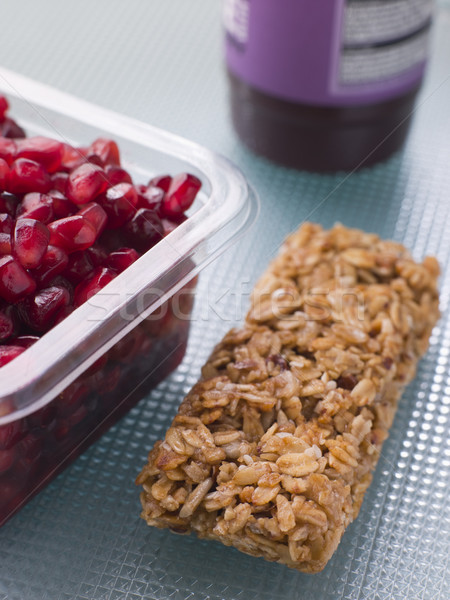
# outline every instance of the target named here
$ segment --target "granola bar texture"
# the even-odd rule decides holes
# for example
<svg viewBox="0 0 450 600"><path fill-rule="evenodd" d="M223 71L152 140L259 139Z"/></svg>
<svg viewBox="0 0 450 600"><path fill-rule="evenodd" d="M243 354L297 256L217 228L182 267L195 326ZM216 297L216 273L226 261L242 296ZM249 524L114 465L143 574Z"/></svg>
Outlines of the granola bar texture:
<svg viewBox="0 0 450 600"><path fill-rule="evenodd" d="M163 440L156 443L136 482L141 485L142 516L150 526L167 527L178 533L195 532L199 537L218 540L248 553L310 573L322 570L335 550L348 524L356 517L393 419L400 394L414 376L418 360L426 350L430 333L439 316L437 285L439 266L435 259L427 256L421 264L414 261L403 245L336 224L329 232L309 222L290 236L257 284L252 295L250 309L242 328L231 330L217 346L202 371L202 377L185 398Z"/></svg>

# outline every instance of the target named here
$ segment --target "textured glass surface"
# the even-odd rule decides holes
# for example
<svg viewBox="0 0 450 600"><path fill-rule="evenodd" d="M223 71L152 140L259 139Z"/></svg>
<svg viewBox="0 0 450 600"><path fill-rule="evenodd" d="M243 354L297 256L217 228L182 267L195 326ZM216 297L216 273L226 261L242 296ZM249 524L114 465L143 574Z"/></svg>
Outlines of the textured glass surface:
<svg viewBox="0 0 450 600"><path fill-rule="evenodd" d="M111 108L168 129L224 153L242 168L261 196L262 212L258 225L235 247L202 274L188 353L179 370L0 530L0 600L134 600L145 598L184 600L357 600L447 600L450 596L449 554L450 550L450 323L448 315L450 284L450 8L443 4L438 15L431 67L419 101L411 134L404 150L383 165L351 175L318 176L277 168L247 152L235 138L229 122L226 87L221 58L220 5L210 0L129 0L125 2L106 0L41 1L11 0L2 5L3 22L0 50L3 65ZM443 316L432 337L430 349L403 399L358 520L348 529L332 561L320 575L304 575L223 546L148 528L139 517L138 491L132 483L154 441L162 436L183 396L196 379L201 366L215 342L244 315L249 290L286 234L306 218L330 227L336 220L405 242L419 259L426 253L437 254L443 269L441 283Z"/></svg>

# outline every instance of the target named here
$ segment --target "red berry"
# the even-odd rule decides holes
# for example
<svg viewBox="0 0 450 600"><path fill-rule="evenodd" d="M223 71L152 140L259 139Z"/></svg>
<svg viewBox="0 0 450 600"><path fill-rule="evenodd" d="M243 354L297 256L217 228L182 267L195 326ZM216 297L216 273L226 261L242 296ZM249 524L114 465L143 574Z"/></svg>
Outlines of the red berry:
<svg viewBox="0 0 450 600"><path fill-rule="evenodd" d="M125 225L124 232L130 245L134 247L141 253L145 252L153 246L164 237L164 229L160 219L154 211L147 209L139 209L131 220Z"/></svg>
<svg viewBox="0 0 450 600"><path fill-rule="evenodd" d="M85 156L86 158L87 149L79 147L79 148L74 147L68 144L64 143L63 146L63 155L62 160L61 169L69 172L77 168L82 164L86 162Z"/></svg>
<svg viewBox="0 0 450 600"><path fill-rule="evenodd" d="M193 175L185 173L176 176L172 181L164 199L162 208L164 215L170 218L178 216L186 211L192 204L201 186L201 181Z"/></svg>
<svg viewBox="0 0 450 600"><path fill-rule="evenodd" d="M14 464L16 460L17 456L17 452L15 448L12 448L8 450L0 450L0 475L7 472Z"/></svg>
<svg viewBox="0 0 450 600"><path fill-rule="evenodd" d="M8 213L9 215L14 217L16 212L16 208L18 204L19 200L15 195L8 192L0 192L0 212L4 213Z"/></svg>
<svg viewBox="0 0 450 600"><path fill-rule="evenodd" d="M0 345L0 367L2 367L24 352L25 348L19 346L11 345ZM1 444L1 428L0 426L0 446ZM7 427L6 425L2 427Z"/></svg>
<svg viewBox="0 0 450 600"><path fill-rule="evenodd" d="M85 204L78 214L84 216L94 227L97 233L97 237L101 234L106 226L108 219L107 215L104 209L96 202L91 202L86 205Z"/></svg>
<svg viewBox="0 0 450 600"><path fill-rule="evenodd" d="M48 173L52 173L58 170L61 164L64 152L63 144L59 141L41 136L37 136L22 139L17 142L17 157L30 159L44 166Z"/></svg>
<svg viewBox="0 0 450 600"><path fill-rule="evenodd" d="M72 284L76 285L90 276L94 269L94 265L87 251L78 251L70 254L67 267L65 270L64 275Z"/></svg>
<svg viewBox="0 0 450 600"><path fill-rule="evenodd" d="M54 326L58 324L71 314L75 309L75 307L71 305L64 307L58 312L58 313L55 319Z"/></svg>
<svg viewBox="0 0 450 600"><path fill-rule="evenodd" d="M61 193L61 194L65 194L66 187L69 174L66 172L59 171L52 174L51 177L51 186L52 186L51 190L50 195L52 195L52 191L57 191Z"/></svg>
<svg viewBox="0 0 450 600"><path fill-rule="evenodd" d="M9 189L10 181L10 169L7 162L4 159L0 158L0 190L4 191Z"/></svg>
<svg viewBox="0 0 450 600"><path fill-rule="evenodd" d="M105 210L108 217L108 229L114 229L120 227L129 220L130 220L135 213L138 198L137 193L132 184L122 183L110 188L109 188L105 194L99 197L99 201Z"/></svg>
<svg viewBox="0 0 450 600"><path fill-rule="evenodd" d="M99 246L106 251L106 256L110 253L119 249L122 247L134 246L134 244L128 242L124 233L123 229L107 229L101 236L98 241Z"/></svg>
<svg viewBox="0 0 450 600"><path fill-rule="evenodd" d="M183 222L188 219L185 215L181 215L175 219L169 219L163 218L162 221L164 229L164 234L167 235L173 231Z"/></svg>
<svg viewBox="0 0 450 600"><path fill-rule="evenodd" d="M49 245L40 265L34 269L32 275L40 287L45 287L57 276L65 270L69 262L69 258L66 252L62 249L55 246Z"/></svg>
<svg viewBox="0 0 450 600"><path fill-rule="evenodd" d="M57 219L63 218L77 214L79 209L74 203L67 199L64 194L56 190L51 190L48 195L52 198L52 202L54 214Z"/></svg>
<svg viewBox="0 0 450 600"><path fill-rule="evenodd" d="M12 163L16 156L17 148L16 142L14 140L4 137L0 137L0 158L4 159L9 165Z"/></svg>
<svg viewBox="0 0 450 600"><path fill-rule="evenodd" d="M13 230L14 226L14 222L12 218L9 214L5 213L0 213L0 233L6 233L10 235Z"/></svg>
<svg viewBox="0 0 450 600"><path fill-rule="evenodd" d="M88 280L80 283L75 290L75 296L74 303L77 307L81 305L98 292L116 277L116 273L107 268L97 267Z"/></svg>
<svg viewBox="0 0 450 600"><path fill-rule="evenodd" d="M49 330L53 325L58 312L70 303L70 294L65 287L57 286L52 286L41 290L34 295L26 298L19 306L19 311L23 321L33 330L42 333Z"/></svg>
<svg viewBox="0 0 450 600"><path fill-rule="evenodd" d="M101 160L103 165L107 165L120 166L120 156L119 149L115 141L108 139L100 138L96 140L89 146L87 154L90 155L97 155Z"/></svg>
<svg viewBox="0 0 450 600"><path fill-rule="evenodd" d="M49 224L50 234L50 243L65 250L69 253L79 250L83 250L90 247L94 243L97 236L95 228L86 218L81 215L76 215L60 219Z"/></svg>
<svg viewBox="0 0 450 600"><path fill-rule="evenodd" d="M112 187L120 183L132 183L132 178L126 170L121 167L114 165L106 165L105 170L108 181L108 186Z"/></svg>
<svg viewBox="0 0 450 600"><path fill-rule="evenodd" d="M138 259L140 255L137 251L132 248L123 248L111 253L108 257L105 263L105 266L110 268L119 273L123 272L125 270Z"/></svg>
<svg viewBox="0 0 450 600"><path fill-rule="evenodd" d="M16 420L0 426L0 450L6 450L10 448L19 442L23 438L24 434L23 425L22 421ZM3 349L8 347L6 346L0 346L0 356Z"/></svg>
<svg viewBox="0 0 450 600"><path fill-rule="evenodd" d="M11 239L11 235L6 233L0 233L0 256L4 255L11 254L12 250Z"/></svg>
<svg viewBox="0 0 450 600"><path fill-rule="evenodd" d="M66 417L76 411L88 398L90 390L85 383L76 381L63 391L57 399L57 411L59 415Z"/></svg>
<svg viewBox="0 0 450 600"><path fill-rule="evenodd" d="M0 297L4 298L7 302L14 303L31 293L35 290L36 286L34 281L18 261L10 255L0 256Z"/></svg>
<svg viewBox="0 0 450 600"><path fill-rule="evenodd" d="M148 186L154 186L159 188L166 192L169 190L170 185L172 182L172 177L168 175L161 175L153 178L149 181Z"/></svg>
<svg viewBox="0 0 450 600"><path fill-rule="evenodd" d="M106 175L102 168L94 164L86 163L80 166L70 173L67 183L66 192L67 198L77 204L85 204L93 200L106 189L108 185Z"/></svg>
<svg viewBox="0 0 450 600"><path fill-rule="evenodd" d="M164 197L164 191L160 188L156 186L151 186L137 185L136 189L138 193L138 208L145 208L155 210L157 213L161 207L162 202Z"/></svg>
<svg viewBox="0 0 450 600"><path fill-rule="evenodd" d="M0 96L0 121L3 121L5 117L5 114L9 107L9 104L5 96L1 95Z"/></svg>
<svg viewBox="0 0 450 600"><path fill-rule="evenodd" d="M14 332L15 327L14 324L14 317L12 313L12 308L13 307L9 306L0 311L0 342L3 342L9 338Z"/></svg>
<svg viewBox="0 0 450 600"><path fill-rule="evenodd" d="M6 116L0 126L0 136L8 138L24 138L26 134L22 128L12 119Z"/></svg>
<svg viewBox="0 0 450 600"><path fill-rule="evenodd" d="M88 255L94 267L101 266L107 257L108 254L105 248L103 248L98 242L84 252Z"/></svg>
<svg viewBox="0 0 450 600"><path fill-rule="evenodd" d="M39 193L27 193L24 197L22 201L17 208L16 217L23 217L35 219L45 224L51 222L54 218L53 202L51 196Z"/></svg>
<svg viewBox="0 0 450 600"><path fill-rule="evenodd" d="M51 186L51 182L50 177L44 167L35 161L23 158L19 158L14 161L11 166L9 187L11 192L17 194L32 192L39 192L44 193L48 192Z"/></svg>
<svg viewBox="0 0 450 600"><path fill-rule="evenodd" d="M34 219L23 218L16 221L13 240L13 255L18 259L22 266L28 269L36 268L41 262L47 250L50 237L50 232L46 225Z"/></svg>

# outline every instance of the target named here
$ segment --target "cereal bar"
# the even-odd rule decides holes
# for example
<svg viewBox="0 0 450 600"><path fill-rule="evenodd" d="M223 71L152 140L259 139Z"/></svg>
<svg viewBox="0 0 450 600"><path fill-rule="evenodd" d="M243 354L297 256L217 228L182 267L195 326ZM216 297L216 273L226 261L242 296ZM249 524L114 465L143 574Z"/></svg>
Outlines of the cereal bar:
<svg viewBox="0 0 450 600"><path fill-rule="evenodd" d="M440 271L436 259L428 257L417 264L403 245L339 225L326 232L320 226L307 223L289 237L253 291L250 309L242 328L231 330L217 346L202 371L202 377L185 398L163 440L157 442L136 482L141 485L142 516L150 526L167 527L178 533L195 532L199 537L218 540L241 550L310 573L322 570L335 550L348 524L356 517L389 430L401 392L414 376L418 360L426 350L430 333L439 316L436 281Z"/></svg>

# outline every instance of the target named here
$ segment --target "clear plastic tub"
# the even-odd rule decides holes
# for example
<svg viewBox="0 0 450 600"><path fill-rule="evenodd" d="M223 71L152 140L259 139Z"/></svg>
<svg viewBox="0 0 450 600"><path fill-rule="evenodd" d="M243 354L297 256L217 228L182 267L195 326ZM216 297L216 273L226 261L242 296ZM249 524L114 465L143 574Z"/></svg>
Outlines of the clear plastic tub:
<svg viewBox="0 0 450 600"><path fill-rule="evenodd" d="M202 179L202 189L188 219L107 286L14 360L0 369L0 525L4 522L86 447L180 363L186 349L196 274L249 227L258 213L258 201L242 175L230 162L193 143L150 126L103 109L0 68L0 88L10 101L10 115L31 135L46 135L79 145L89 143L98 137L111 137L118 143L125 167L137 182L145 182L155 174L188 171Z"/></svg>

